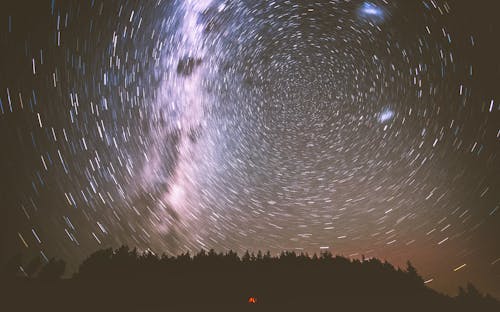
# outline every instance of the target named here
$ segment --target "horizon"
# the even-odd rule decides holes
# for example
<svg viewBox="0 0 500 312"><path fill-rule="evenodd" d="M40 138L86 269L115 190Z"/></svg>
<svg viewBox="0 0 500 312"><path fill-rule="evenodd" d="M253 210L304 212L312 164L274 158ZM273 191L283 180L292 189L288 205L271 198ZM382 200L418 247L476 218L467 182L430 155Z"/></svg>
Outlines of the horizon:
<svg viewBox="0 0 500 312"><path fill-rule="evenodd" d="M85 278L98 279L109 279L108 274L115 275L106 271L100 271L101 276L93 275L100 272L96 259L100 259L100 265L105 265L105 261L120 263L120 258L127 257L136 262L134 267L128 268L135 268L136 272L130 271L131 276L140 272L140 268L151 264L151 259L155 260L157 264L165 267L189 262L193 265L198 265L208 258L216 258L220 263L210 262L213 267L221 265L225 263L220 261L223 257L235 260L240 264L259 264L274 265L285 262L289 264L300 264L305 269L304 265L311 265L325 262L334 267L339 265L339 259L347 260L349 265L362 264L366 263L389 267L394 272L409 274L416 274L421 284L442 294L454 298L459 298L460 292L469 287L475 287L473 283L469 283L457 286L457 292L453 294L443 292L428 286L433 280L427 280L419 274L418 268L414 267L411 261L407 260L404 266L396 265L386 260L362 255L355 257L332 253L323 247L320 252L311 254L303 251L293 250L284 250L276 253L260 250L254 251L246 250L243 254L232 250L221 251L201 249L197 252L187 251L173 255L155 253L151 250L139 250L135 247L123 245L117 248L108 247L96 250L78 264L78 268L73 271L67 270L65 259L55 258L46 259L37 255L31 259L23 259L23 254L17 254L12 260L21 262L12 263L18 268L16 272L4 272L6 278L24 278L30 280L52 281L57 280L68 280ZM63 265L53 277L41 277L45 268L59 262ZM498 301L492 294L482 292L482 296L490 296ZM125 273L123 266L117 272ZM147 263L141 263L145 259L149 259ZM92 264L89 271L89 260ZM306 259L308 263L302 263ZM134 264L129 262L128 265Z"/></svg>

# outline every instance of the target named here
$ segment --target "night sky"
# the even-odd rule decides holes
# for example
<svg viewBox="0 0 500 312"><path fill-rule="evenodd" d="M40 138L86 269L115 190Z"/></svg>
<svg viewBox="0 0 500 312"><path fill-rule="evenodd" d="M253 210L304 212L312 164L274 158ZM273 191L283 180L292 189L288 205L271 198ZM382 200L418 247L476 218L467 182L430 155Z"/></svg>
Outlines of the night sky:
<svg viewBox="0 0 500 312"><path fill-rule="evenodd" d="M170 254L214 248L218 251L270 250L318 253L325 250L353 258L377 257L401 266L410 259L431 288L455 294L458 285L471 281L481 290L500 297L500 26L498 1L442 1L438 0L388 1L257 1L251 0L93 1L47 1L2 1L0 12L0 155L1 261L21 252L26 256L57 257L67 261L71 272L87 256L98 249L125 244L138 249Z"/></svg>

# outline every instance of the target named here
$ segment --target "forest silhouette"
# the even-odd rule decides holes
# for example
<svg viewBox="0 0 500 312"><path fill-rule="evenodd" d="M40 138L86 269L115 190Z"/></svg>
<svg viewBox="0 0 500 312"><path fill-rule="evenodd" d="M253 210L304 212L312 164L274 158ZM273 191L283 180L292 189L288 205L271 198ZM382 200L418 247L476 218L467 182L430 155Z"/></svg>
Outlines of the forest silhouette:
<svg viewBox="0 0 500 312"><path fill-rule="evenodd" d="M275 258L268 252L246 253L241 256L232 251L224 253L202 250L193 256L187 253L176 256L156 255L151 252L142 252L123 246L115 250L110 248L96 251L81 263L77 272L69 278L63 278L65 271L65 261L56 259L45 261L37 257L24 264L20 255L12 258L2 271L2 311L315 311L431 311L500 311L500 303L491 296L482 294L470 283L464 288L459 288L459 294L453 298L428 288L411 263L404 269L396 268L388 262L383 262L375 258L353 260L326 252L312 256L285 251Z"/></svg>

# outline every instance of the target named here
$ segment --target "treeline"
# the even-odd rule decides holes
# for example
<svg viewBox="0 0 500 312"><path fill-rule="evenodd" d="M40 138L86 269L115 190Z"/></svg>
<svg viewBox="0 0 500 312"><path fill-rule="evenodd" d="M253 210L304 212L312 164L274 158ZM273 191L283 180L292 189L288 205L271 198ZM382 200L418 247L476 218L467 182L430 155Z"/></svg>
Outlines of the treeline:
<svg viewBox="0 0 500 312"><path fill-rule="evenodd" d="M254 306L265 307L288 306L288 310L303 309L314 307L348 307L353 310L378 307L388 310L404 309L410 311L417 310L500 311L500 304L489 295L483 295L471 284L459 289L459 295L453 298L436 292L425 285L424 281L409 261L405 269L396 268L391 264L374 258L353 260L327 252L311 255L286 251L275 257L268 252L246 253L241 256L232 251L224 253L203 250L193 255L186 253L177 256L157 255L151 252L142 252L123 246L115 250L110 248L97 251L84 260L71 278L61 279L65 270L65 261L54 259L44 262L37 258L23 265L20 257L13 258L4 269L4 281L13 285L13 299L17 291L23 294L38 294L40 302L52 309L51 300L57 293L74 302L79 302L86 296L91 300L83 302L81 308L93 301L106 305L116 306L117 302L123 304L119 311L126 311L132 307L139 308L145 301L153 310L165 307L212 307L248 305L248 297L255 301Z"/></svg>

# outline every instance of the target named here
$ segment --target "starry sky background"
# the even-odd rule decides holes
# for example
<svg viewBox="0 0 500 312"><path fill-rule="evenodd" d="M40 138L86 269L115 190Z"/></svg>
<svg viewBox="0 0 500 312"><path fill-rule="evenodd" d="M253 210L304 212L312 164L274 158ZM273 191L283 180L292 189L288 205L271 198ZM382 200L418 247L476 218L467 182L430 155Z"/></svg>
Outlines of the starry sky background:
<svg viewBox="0 0 500 312"><path fill-rule="evenodd" d="M500 53L498 13L500 6L496 1L307 1L185 0L163 1L45 1L1 2L0 21L0 153L1 261L19 252L28 256L57 257L67 260L70 270L96 249L124 244L169 255L211 247L219 251L271 250L274 254L286 249L315 253L326 250L354 258L377 257L402 266L410 259L431 288L455 294L458 285L471 281L481 290L500 297L500 159Z"/></svg>

